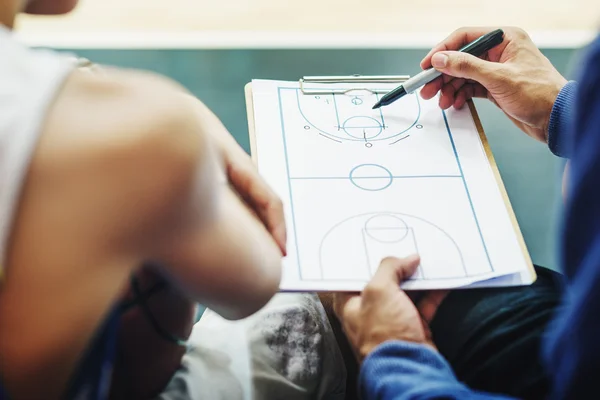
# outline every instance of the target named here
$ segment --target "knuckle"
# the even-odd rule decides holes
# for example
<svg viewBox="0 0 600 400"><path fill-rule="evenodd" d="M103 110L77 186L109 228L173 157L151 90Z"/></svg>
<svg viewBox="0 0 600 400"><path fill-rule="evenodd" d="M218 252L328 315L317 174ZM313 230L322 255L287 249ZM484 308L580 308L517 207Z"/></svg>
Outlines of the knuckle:
<svg viewBox="0 0 600 400"><path fill-rule="evenodd" d="M365 298L373 297L377 297L378 296L385 291L385 286L382 282L376 281L378 282L372 282L366 286L363 292Z"/></svg>
<svg viewBox="0 0 600 400"><path fill-rule="evenodd" d="M357 304L354 298L350 298L344 305L341 311L344 318L351 318L355 315L357 314L358 310Z"/></svg>
<svg viewBox="0 0 600 400"><path fill-rule="evenodd" d="M528 39L529 37L528 33L522 28L514 26L507 28L508 32L509 30L513 36L518 39Z"/></svg>
<svg viewBox="0 0 600 400"><path fill-rule="evenodd" d="M333 310L336 315L339 319L346 319L357 311L358 306L357 301L357 297L352 297L345 293L336 293L333 298Z"/></svg>
<svg viewBox="0 0 600 400"><path fill-rule="evenodd" d="M471 28L466 26L462 26L454 31L452 34L453 37L458 36L463 36L467 33L472 30Z"/></svg>
<svg viewBox="0 0 600 400"><path fill-rule="evenodd" d="M466 33L468 28L462 27L455 30L446 37L443 41L439 43L438 47L443 47L443 49L449 49L453 46L450 44L453 43L465 36Z"/></svg>
<svg viewBox="0 0 600 400"><path fill-rule="evenodd" d="M468 35L479 30L479 28L474 26L463 26L454 31L453 36L454 37L463 39L464 38Z"/></svg>
<svg viewBox="0 0 600 400"><path fill-rule="evenodd" d="M520 28L516 28L516 31L519 38L525 39L529 38L529 36L527 32L524 29Z"/></svg>

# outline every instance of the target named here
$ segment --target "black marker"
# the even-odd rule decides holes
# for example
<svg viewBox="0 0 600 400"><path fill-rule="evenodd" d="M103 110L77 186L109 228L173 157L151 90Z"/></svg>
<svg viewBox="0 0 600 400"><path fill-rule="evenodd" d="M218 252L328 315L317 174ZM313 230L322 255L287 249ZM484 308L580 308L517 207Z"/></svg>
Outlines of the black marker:
<svg viewBox="0 0 600 400"><path fill-rule="evenodd" d="M430 68L409 79L400 86L385 94L373 107L373 109L388 105L402 97L413 92L424 85L439 77L443 73L433 68ZM503 29L497 29L482 36L458 50L478 57L487 51L503 42Z"/></svg>

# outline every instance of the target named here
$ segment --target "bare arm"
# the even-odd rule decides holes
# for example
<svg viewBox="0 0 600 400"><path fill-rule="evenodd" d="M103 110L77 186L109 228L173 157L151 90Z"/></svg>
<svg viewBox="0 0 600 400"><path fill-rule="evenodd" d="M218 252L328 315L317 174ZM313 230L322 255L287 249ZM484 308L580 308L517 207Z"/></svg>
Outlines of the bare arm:
<svg viewBox="0 0 600 400"><path fill-rule="evenodd" d="M66 84L49 114L45 128L35 153L21 199L9 250L6 282L0 295L0 367L10 391L28 397L54 398L64 387L80 355L111 306L119 296L132 271L144 261L153 260L162 264L166 273L177 282L185 284L186 292L230 318L242 317L259 309L277 289L281 254L263 226L224 183L219 183L216 177L221 166L213 151L204 124L186 102L179 100L181 89L172 83L150 75L108 71L99 78L76 71Z"/></svg>
<svg viewBox="0 0 600 400"><path fill-rule="evenodd" d="M223 125L196 99L191 102L179 95L185 91L176 85L150 75L141 74L137 77L108 70L106 79L139 79L140 97L152 97L147 112L139 98L121 104L121 116L113 116L112 120L130 120L138 128L132 136L142 143L131 149L131 167L135 188L141 187L138 198L128 193L127 184L113 188L113 192L121 191L119 202L127 207L110 207L108 211L117 223L114 236L127 236L118 239L118 246L129 242L136 257L157 262L164 267L164 272L178 282L196 300L211 307L228 318L242 318L256 311L266 303L279 287L281 251L265 227L228 184L222 161L212 138L218 136L217 131L227 134ZM158 123L149 117L149 113L157 113ZM146 124L138 124L137 118L149 120ZM113 174L113 170L107 180L112 181ZM141 205L140 200L147 204L145 208ZM107 192L98 187L97 192Z"/></svg>

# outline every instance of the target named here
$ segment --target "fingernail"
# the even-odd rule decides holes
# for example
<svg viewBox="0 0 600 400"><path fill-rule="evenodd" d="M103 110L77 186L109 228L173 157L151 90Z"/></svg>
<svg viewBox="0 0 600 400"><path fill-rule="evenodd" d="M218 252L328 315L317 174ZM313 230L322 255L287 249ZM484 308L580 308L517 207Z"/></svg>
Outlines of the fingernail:
<svg viewBox="0 0 600 400"><path fill-rule="evenodd" d="M442 53L437 53L433 55L432 60L432 66L436 68L442 68L442 69L446 67L448 62L448 56Z"/></svg>
<svg viewBox="0 0 600 400"><path fill-rule="evenodd" d="M285 226L281 226L277 228L275 235L284 256L287 255L286 240L287 239Z"/></svg>

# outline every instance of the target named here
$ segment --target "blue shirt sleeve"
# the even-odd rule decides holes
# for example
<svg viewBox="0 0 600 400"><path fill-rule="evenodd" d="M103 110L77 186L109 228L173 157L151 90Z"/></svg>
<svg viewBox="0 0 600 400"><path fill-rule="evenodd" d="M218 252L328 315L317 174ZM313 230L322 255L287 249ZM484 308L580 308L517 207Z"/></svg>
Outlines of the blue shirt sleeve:
<svg viewBox="0 0 600 400"><path fill-rule="evenodd" d="M431 399L492 400L509 399L503 396L474 391L470 389L456 379L450 366L444 358L437 352L425 345L402 341L389 341L376 348L364 361L362 365L359 380L360 390L362 398L366 400L408 400L417 399L424 400Z"/></svg>
<svg viewBox="0 0 600 400"><path fill-rule="evenodd" d="M572 122L573 116L573 109L575 101L577 85L577 81L569 81L560 91L556 99L551 112L548 129L548 147L552 153L560 157L568 158L570 154L570 140L568 132Z"/></svg>
<svg viewBox="0 0 600 400"><path fill-rule="evenodd" d="M567 198L560 234L560 263L567 282L562 304L555 319L548 328L544 343L544 361L551 378L552 385L550 399L590 398L598 394L597 373L600 369L600 277L600 68L600 36L591 45L582 71L578 90L574 93L574 83L564 87L553 111L551 148L555 154L568 155L571 160L567 186ZM423 345L392 340L381 345L367 357L363 364L359 382L362 395L366 400L453 399L478 400L504 398L499 396L470 390L456 379L448 363L438 353Z"/></svg>
<svg viewBox="0 0 600 400"><path fill-rule="evenodd" d="M561 242L559 259L566 279L566 291L562 305L544 344L545 363L553 379L552 399L569 399L598 397L598 372L600 368L600 274L600 68L600 39L596 38L582 62L584 69L580 75L572 130L568 132L571 153L563 218L560 231Z"/></svg>

